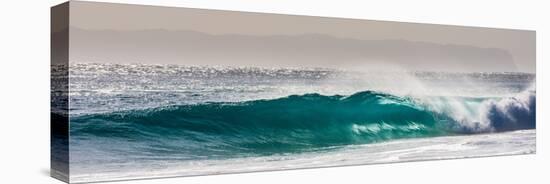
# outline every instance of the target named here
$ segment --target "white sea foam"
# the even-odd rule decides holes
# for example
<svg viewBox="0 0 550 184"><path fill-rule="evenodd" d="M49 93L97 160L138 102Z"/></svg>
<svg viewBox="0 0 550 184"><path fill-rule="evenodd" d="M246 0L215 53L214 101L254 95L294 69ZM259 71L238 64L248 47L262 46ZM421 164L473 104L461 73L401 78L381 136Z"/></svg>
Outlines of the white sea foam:
<svg viewBox="0 0 550 184"><path fill-rule="evenodd" d="M157 177L168 177L202 175L262 171L339 166L348 165L373 164L441 159L450 159L520 154L530 154L536 152L536 130L521 130L511 132L462 136L456 136L399 140L374 144L347 146L336 150L312 152L295 154L285 154L261 157L238 158L223 160L169 161L160 161L149 162L145 161L124 163L126 164L114 163L100 167L71 167L71 182L85 182L134 179Z"/></svg>
<svg viewBox="0 0 550 184"><path fill-rule="evenodd" d="M462 97L450 96L428 97L418 97L416 98L430 110L450 117L457 124L458 128L464 129L470 132L486 132L503 131L517 129L534 128L535 124L536 100L536 93L534 89L534 85L528 89L513 96L497 98L471 99L469 100Z"/></svg>

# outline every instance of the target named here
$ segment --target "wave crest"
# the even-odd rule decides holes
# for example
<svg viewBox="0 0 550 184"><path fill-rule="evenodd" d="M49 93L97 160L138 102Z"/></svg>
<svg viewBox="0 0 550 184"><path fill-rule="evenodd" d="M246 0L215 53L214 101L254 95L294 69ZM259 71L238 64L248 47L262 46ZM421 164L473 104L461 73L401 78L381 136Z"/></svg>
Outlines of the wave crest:
<svg viewBox="0 0 550 184"><path fill-rule="evenodd" d="M482 112L483 116L481 120L483 124L487 125L494 131L506 131L520 129L531 129L536 128L536 92L532 90L528 90L514 97L497 100L492 100L486 101L483 105Z"/></svg>

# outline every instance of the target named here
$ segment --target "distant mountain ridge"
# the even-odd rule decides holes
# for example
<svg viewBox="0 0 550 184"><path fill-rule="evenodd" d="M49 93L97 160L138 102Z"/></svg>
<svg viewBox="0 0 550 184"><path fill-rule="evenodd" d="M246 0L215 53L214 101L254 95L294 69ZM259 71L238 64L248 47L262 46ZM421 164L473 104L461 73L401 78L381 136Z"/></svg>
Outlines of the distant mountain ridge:
<svg viewBox="0 0 550 184"><path fill-rule="evenodd" d="M254 35L215 35L185 30L176 31L162 30L123 31L105 30L88 30L70 27L70 62L149 63L180 64L199 65L205 64L212 65L273 66L289 67L295 66L314 67L345 68L368 67L375 65L401 68L409 70L470 72L503 71L513 72L518 70L514 63L512 55L506 50L494 48L483 48L465 45L443 44L402 40L364 40L334 37L329 35L317 34L285 35L260 36Z"/></svg>

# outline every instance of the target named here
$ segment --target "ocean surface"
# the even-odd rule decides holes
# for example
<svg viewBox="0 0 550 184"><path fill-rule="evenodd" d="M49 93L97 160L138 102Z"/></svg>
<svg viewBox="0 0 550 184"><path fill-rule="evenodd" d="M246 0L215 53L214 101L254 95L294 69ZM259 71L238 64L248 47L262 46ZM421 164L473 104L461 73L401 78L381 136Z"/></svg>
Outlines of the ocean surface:
<svg viewBox="0 0 550 184"><path fill-rule="evenodd" d="M71 181L82 182L157 177L182 176L269 170L439 159L530 153L535 153L535 125L536 104L535 75L523 73L453 73L397 71L352 71L318 68L270 68L203 66L126 64L72 64L69 71L70 145Z"/></svg>

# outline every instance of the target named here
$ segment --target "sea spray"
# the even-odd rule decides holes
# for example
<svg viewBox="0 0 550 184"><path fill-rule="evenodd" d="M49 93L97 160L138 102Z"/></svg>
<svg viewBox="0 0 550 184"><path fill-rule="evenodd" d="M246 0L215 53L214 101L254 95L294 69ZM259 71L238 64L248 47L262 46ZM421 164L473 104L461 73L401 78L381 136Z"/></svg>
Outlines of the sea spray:
<svg viewBox="0 0 550 184"><path fill-rule="evenodd" d="M455 132L472 133L478 133L495 132L522 129L530 129L535 128L536 106L536 92L532 86L524 91L512 96L506 97L478 98L469 98L453 96L438 96L434 97L426 96L416 98L417 102L420 103L435 114L443 114L453 122L452 125Z"/></svg>

